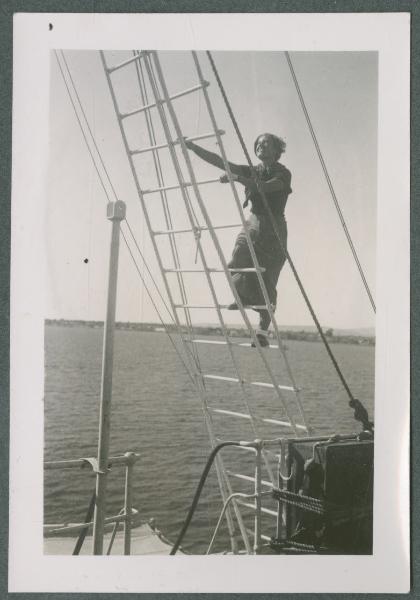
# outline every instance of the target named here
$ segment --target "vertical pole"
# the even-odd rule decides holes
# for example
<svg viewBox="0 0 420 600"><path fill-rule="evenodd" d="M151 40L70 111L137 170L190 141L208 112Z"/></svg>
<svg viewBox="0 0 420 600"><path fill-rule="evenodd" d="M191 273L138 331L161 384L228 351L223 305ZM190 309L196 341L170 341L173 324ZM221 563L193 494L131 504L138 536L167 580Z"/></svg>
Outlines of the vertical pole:
<svg viewBox="0 0 420 600"><path fill-rule="evenodd" d="M261 485L262 475L262 443L258 442L256 446L256 456L255 479L255 487L254 491L255 497L255 506L254 529L254 554L258 554L261 546L261 510L262 506L261 499L262 483Z"/></svg>
<svg viewBox="0 0 420 600"><path fill-rule="evenodd" d="M289 477L291 473L292 463L292 453L291 449L292 445L292 442L287 441L286 450L286 468L287 478L283 485L285 490L292 491L292 482ZM283 501L284 512L285 536L287 540L291 535L292 531L292 508L289 503Z"/></svg>
<svg viewBox="0 0 420 600"><path fill-rule="evenodd" d="M125 203L121 201L107 203L107 217L112 223L108 284L108 290L106 316L104 326L102 370L99 428L98 455L98 470L96 480L96 501L94 518L93 541L93 554L98 555L103 554L103 544L105 509L105 501L108 465L111 413L114 332L116 303L119 247L120 222L125 218Z"/></svg>
<svg viewBox="0 0 420 600"><path fill-rule="evenodd" d="M283 525L283 504L281 500L279 500L278 503L277 524L276 522L276 540L280 540L283 530L284 530Z"/></svg>
<svg viewBox="0 0 420 600"><path fill-rule="evenodd" d="M131 530L132 508L132 478L133 466L135 459L135 453L128 452L124 454L127 458L127 464L126 468L124 510L125 515L124 528L124 555L130 555L131 547Z"/></svg>
<svg viewBox="0 0 420 600"><path fill-rule="evenodd" d="M278 485L279 489L285 489L285 483L281 475L285 473L286 467L286 444L285 440L281 440L280 445L280 455L278 463ZM279 540L283 537L285 537L286 517L285 510L285 503L279 499L278 503L277 526L276 535L276 539Z"/></svg>

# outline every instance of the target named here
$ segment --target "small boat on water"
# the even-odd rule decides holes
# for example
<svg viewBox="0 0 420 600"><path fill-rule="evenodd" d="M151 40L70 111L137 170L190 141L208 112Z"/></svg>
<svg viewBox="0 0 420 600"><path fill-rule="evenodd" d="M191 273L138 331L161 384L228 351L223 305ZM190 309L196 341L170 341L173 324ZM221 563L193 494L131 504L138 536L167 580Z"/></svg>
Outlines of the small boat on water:
<svg viewBox="0 0 420 600"><path fill-rule="evenodd" d="M155 289L146 291L159 297L170 317L170 328L159 310L160 321L194 387L205 417L205 424L212 449L189 507L185 507L185 520L177 538L170 542L149 522L140 521L132 500L133 467L139 457L131 451L116 457L109 457L112 398L113 351L120 234L125 225L124 241L131 235L130 255L141 250L126 217L126 204L115 195L107 204L107 216L112 226L107 309L105 318L98 456L46 463L47 470L89 467L95 473L96 487L83 523L45 525L45 554L174 554L182 551L182 542L192 520L210 470L215 468L222 506L206 554L216 552L222 529L228 535L227 554L372 554L374 426L362 402L354 396L318 318L269 205L261 180L251 161L213 54L191 52L191 70L194 78L188 88L169 91L166 73L157 51L137 50L127 53L100 52L100 58L144 220L160 273L161 287L148 270ZM301 392L282 337L258 252L235 185L238 181L224 149L223 132L216 120L213 95L202 68L205 59L244 153L255 190L308 309L328 357L347 396L358 430L351 434L317 435L308 423ZM199 140L216 141L236 219L235 223L216 223L202 190L220 183L220 178L200 178L189 150ZM373 311L375 304L346 225L297 79L291 56L284 54L331 194ZM56 52L56 58L95 165L104 163L79 99L64 52ZM188 120L178 100L199 93L209 130L189 137L183 126ZM244 268L230 265L220 235L239 226L251 260ZM124 505L119 514L106 514L107 480L115 467L125 469ZM249 336L249 342L239 342L231 332L226 315L232 306L219 299L223 284L234 300L235 308ZM224 355L231 366L230 375L205 368L199 348L205 345ZM221 336L203 339L194 327L199 311L213 311ZM260 292L261 304L246 303L237 286L238 277L253 282ZM265 332L255 327L249 314L266 312L272 327L271 343L265 342ZM135 81L137 103L121 103L128 87L120 89L122 72ZM244 368L243 353L253 352L259 371L256 377ZM235 389L235 398L228 403L224 402L226 388ZM134 145L132 131L140 131L143 145ZM145 176L153 169L154 184ZM172 178L166 179L170 166Z"/></svg>

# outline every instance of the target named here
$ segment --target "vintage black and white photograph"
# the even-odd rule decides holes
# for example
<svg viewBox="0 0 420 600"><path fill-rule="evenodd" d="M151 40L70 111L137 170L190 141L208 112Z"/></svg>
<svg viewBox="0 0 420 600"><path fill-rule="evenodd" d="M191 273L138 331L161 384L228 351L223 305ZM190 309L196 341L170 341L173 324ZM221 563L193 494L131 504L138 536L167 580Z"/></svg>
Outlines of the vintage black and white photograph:
<svg viewBox="0 0 420 600"><path fill-rule="evenodd" d="M314 556L325 566L335 557L345 573L352 560L374 559L381 554L374 528L382 516L380 479L383 474L385 400L378 397L392 339L380 332L391 314L384 287L396 265L377 250L392 227L380 225L387 210L379 174L394 177L394 167L381 165L381 123L380 48L283 45L233 47L196 43L142 45L141 35L137 44L53 45L44 51L48 79L46 90L47 153L43 160L42 253L44 257L41 321L43 397L40 435L42 468L38 549L46 561L68 556L74 564L85 556L104 556L103 560L153 557L160 570L175 560L229 561L252 555L281 572L281 565L292 564L297 573ZM286 591L308 591L298 578ZM345 585L315 591L360 591ZM123 591L168 591L139 585ZM405 230L396 219L394 244ZM184 578L175 591L207 591L183 586ZM275 591L257 583L249 591ZM408 409L402 388L402 415ZM235 561L236 574L245 568Z"/></svg>

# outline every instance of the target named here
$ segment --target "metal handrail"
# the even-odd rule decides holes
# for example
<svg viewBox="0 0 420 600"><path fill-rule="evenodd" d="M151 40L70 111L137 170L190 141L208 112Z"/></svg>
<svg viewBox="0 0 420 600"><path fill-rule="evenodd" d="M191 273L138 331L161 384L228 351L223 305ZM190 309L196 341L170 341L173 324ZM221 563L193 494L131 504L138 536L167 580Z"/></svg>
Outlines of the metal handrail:
<svg viewBox="0 0 420 600"><path fill-rule="evenodd" d="M131 530L133 518L138 514L138 511L132 507L132 475L133 467L140 455L133 452L127 452L123 455L108 458L108 472L111 467L124 467L126 471L124 490L124 506L118 515L115 515L104 518L104 525L114 523L116 527L120 522L124 522L124 554L129 556L131 548ZM44 463L45 470L51 470L77 468L85 468L88 464L96 475L100 472L97 459L93 457L85 458L55 461L48 461ZM86 530L90 527L94 526L94 521L89 521L86 523L80 523L70 524L53 528L44 525L44 531L53 534L76 532Z"/></svg>
<svg viewBox="0 0 420 600"><path fill-rule="evenodd" d="M56 534L64 532L77 532L88 528L93 526L93 521L85 523L80 523L68 524L58 527L50 529L48 525L44 525L44 531L50 534ZM129 516L130 520L139 513L136 509L132 509L131 515L127 515L121 512L117 515L111 516L104 519L105 524L125 522Z"/></svg>
<svg viewBox="0 0 420 600"><path fill-rule="evenodd" d="M251 444L256 452L255 477L254 494L246 494L239 492L231 493L224 503L223 507L214 532L207 550L206 554L210 554L212 548L227 509L232 500L241 498L254 499L254 507L255 512L254 527L254 538L253 553L258 554L261 544L262 535L261 532L261 515L262 511L261 498L266 493L262 492L262 454L263 440L256 440Z"/></svg>
<svg viewBox="0 0 420 600"><path fill-rule="evenodd" d="M277 529L279 534L282 518L286 525L286 514L281 517L279 513L273 513L267 509L262 507L262 500L263 496L271 495L273 491L262 491L262 485L269 483L262 480L262 458L264 450L271 447L280 447L280 459L278 467L278 474L284 483L291 478L282 475L282 469L288 462L288 452L287 448L295 443L313 443L320 444L332 441L340 441L353 440L357 438L357 434L344 434L346 435L322 436L315 436L304 438L279 438L264 440L255 440L251 445L238 445L239 448L256 452L255 473L254 477L249 477L248 480L254 483L254 494L246 494L241 492L231 493L224 503L213 534L206 552L207 555L211 553L224 516L231 501L236 500L238 503L253 509L255 511L254 520L254 531L246 530L254 535L253 553L257 554L260 552L262 541L268 538L262 534L261 527L261 521L262 513L271 513L278 518ZM254 504L245 503L243 499L254 500Z"/></svg>
<svg viewBox="0 0 420 600"><path fill-rule="evenodd" d="M217 524L206 553L208 555L211 551L213 547L214 543L222 522L228 506L233 499L240 498L254 499L256 495L252 494L245 494L240 492L236 492L229 495L224 504L218 520Z"/></svg>
<svg viewBox="0 0 420 600"><path fill-rule="evenodd" d="M89 463L94 471L96 471L94 465L96 461L96 457L91 457L87 458L74 459L55 461L46 461L44 464L44 469L47 470L74 468L85 468ZM109 457L108 464L108 468L125 466L130 462L134 463L138 459L140 455L136 453L128 452L123 455L113 457Z"/></svg>

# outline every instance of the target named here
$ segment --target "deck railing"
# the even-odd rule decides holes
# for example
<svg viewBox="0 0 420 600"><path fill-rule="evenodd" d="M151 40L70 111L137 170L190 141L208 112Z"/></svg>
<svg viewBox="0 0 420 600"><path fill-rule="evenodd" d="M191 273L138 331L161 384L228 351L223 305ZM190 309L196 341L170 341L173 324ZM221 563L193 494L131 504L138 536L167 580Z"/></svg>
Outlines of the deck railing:
<svg viewBox="0 0 420 600"><path fill-rule="evenodd" d="M287 501L286 493L290 491L290 484L293 477L291 451L295 445L308 444L312 446L312 452L318 445L334 442L356 441L359 437L357 433L344 435L279 438L264 440L255 440L249 443L238 444L236 448L241 451L251 452L255 453L255 472L254 477L246 476L236 473L230 473L231 476L253 483L254 487L253 493L247 493L237 492L233 493L225 500L209 545L205 554L211 554L218 534L221 528L223 519L230 504L234 501L250 510L254 513L254 529L247 528L247 532L253 539L253 546L250 553L260 554L263 549L263 545L269 545L273 537L279 539L283 536L287 538L291 535L291 503ZM278 460L277 471L277 481L275 485L271 482L263 479L263 458L265 452ZM276 536L265 536L262 531L262 514L276 518ZM274 511L262 505L263 498L275 498L278 504L278 510ZM301 496L302 501L306 496ZM282 495L276 492L282 491Z"/></svg>
<svg viewBox="0 0 420 600"><path fill-rule="evenodd" d="M124 501L124 505L119 514L106 517L103 523L107 525L113 523L115 523L107 553L109 555L118 529L119 523L124 523L124 555L129 555L131 550L131 530L133 517L137 516L137 512L132 505L132 483L133 467L140 455L132 452L127 452L123 455L110 457L108 461L108 471L111 467L120 468L125 468ZM45 470L58 470L79 468L83 468L89 465L94 473L98 474L98 465L97 458L83 458L71 460L49 461L44 463ZM44 526L44 532L50 535L57 535L66 533L85 532L85 535L89 528L93 527L94 523L92 519L88 519L85 523L70 524L56 527Z"/></svg>

